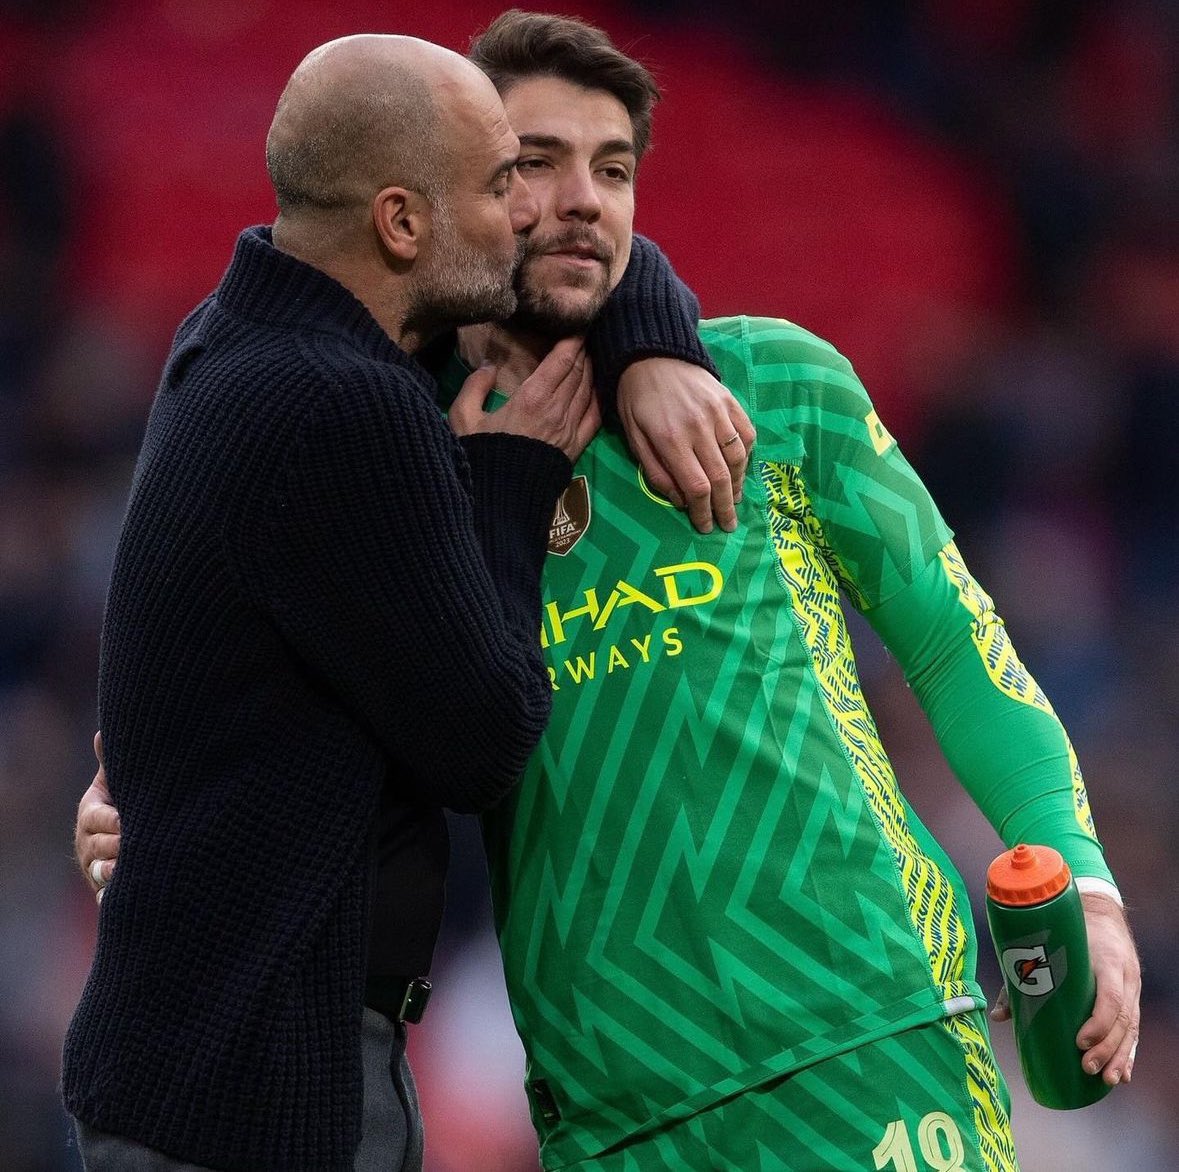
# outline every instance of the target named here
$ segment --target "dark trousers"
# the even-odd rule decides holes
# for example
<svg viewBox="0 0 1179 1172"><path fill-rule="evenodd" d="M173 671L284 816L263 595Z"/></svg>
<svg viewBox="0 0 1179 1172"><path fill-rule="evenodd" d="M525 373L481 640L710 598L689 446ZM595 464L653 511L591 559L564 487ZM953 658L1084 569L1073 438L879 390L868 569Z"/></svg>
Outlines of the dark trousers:
<svg viewBox="0 0 1179 1172"><path fill-rule="evenodd" d="M364 1076L363 1130L354 1165L356 1172L421 1172L423 1164L423 1130L416 1090L406 1057L406 1025L393 1022L375 1010L364 1009L362 1045ZM98 1131L76 1119L79 1146L87 1172L210 1172L199 1166L183 1162L128 1139Z"/></svg>
<svg viewBox="0 0 1179 1172"><path fill-rule="evenodd" d="M404 1023L394 1023L377 1011L367 1008L364 1012L363 1043L364 1080L364 1109L362 1139L354 1165L356 1172L421 1172L424 1158L424 1136L416 1089L406 1056L407 1028Z"/></svg>

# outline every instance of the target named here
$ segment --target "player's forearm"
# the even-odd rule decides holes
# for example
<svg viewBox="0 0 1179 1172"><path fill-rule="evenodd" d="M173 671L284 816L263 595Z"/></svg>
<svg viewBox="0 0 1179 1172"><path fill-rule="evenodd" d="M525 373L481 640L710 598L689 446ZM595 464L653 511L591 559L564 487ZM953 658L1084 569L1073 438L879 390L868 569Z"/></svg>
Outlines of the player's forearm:
<svg viewBox="0 0 1179 1172"><path fill-rule="evenodd" d="M1083 780L1066 732L1032 676L1021 663L988 596L972 580L951 545L908 589L868 616L898 658L949 763L961 783L1005 842L1029 841L1047 844L1060 850L1076 874L1112 880L1092 823Z"/></svg>
<svg viewBox="0 0 1179 1172"><path fill-rule="evenodd" d="M946 759L963 785L1005 843L1030 842L1048 844L1061 852L1075 874L1112 880L1089 815L1087 793L1068 736L1054 713L1004 691L996 682L970 636L963 638L938 668L913 688L930 720Z"/></svg>

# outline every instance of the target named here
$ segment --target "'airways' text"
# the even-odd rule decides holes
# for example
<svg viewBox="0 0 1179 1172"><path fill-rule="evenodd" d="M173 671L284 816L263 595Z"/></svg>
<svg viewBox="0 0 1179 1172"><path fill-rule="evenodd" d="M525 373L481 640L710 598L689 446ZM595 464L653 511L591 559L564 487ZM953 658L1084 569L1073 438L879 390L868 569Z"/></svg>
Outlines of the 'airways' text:
<svg viewBox="0 0 1179 1172"><path fill-rule="evenodd" d="M670 627L659 634L659 644L653 647L653 637L650 633L641 639L633 638L622 644L612 644L608 648L591 651L585 656L576 656L557 664L550 664L548 669L553 691L560 691L564 682L577 686L600 675L610 675L619 670L628 670L636 664L648 664L661 653L673 658L683 652L683 644L677 627Z"/></svg>

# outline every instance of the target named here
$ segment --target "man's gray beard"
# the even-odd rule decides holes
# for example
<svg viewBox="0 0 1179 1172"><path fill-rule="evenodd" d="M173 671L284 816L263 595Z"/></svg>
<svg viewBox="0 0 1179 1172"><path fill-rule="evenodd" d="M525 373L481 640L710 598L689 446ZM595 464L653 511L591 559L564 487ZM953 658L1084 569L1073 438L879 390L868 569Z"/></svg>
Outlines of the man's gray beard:
<svg viewBox="0 0 1179 1172"><path fill-rule="evenodd" d="M405 328L435 334L452 327L508 319L517 309L517 296L513 286L526 246L526 239L517 235L515 259L510 273L502 274L492 266L484 255L459 236L445 206L439 203L435 209L436 238L444 242L436 249L429 276L415 289L406 313Z"/></svg>
<svg viewBox="0 0 1179 1172"><path fill-rule="evenodd" d="M598 286L594 288L589 301L575 307L566 306L530 280L528 259L526 255L516 272L515 289L518 303L515 312L504 322L508 328L554 340L585 333L593 323L610 293L608 272L604 269Z"/></svg>
<svg viewBox="0 0 1179 1172"><path fill-rule="evenodd" d="M491 285L472 285L462 289L431 288L423 291L413 299L405 320L407 328L415 328L435 335L447 329L490 321L499 321L509 318L518 304L515 295L510 288L496 288Z"/></svg>

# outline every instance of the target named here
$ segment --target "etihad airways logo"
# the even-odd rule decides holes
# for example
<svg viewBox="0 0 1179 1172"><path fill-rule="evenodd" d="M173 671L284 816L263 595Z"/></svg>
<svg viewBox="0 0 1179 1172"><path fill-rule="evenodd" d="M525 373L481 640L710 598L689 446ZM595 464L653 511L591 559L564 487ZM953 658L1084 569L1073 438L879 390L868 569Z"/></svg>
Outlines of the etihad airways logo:
<svg viewBox="0 0 1179 1172"><path fill-rule="evenodd" d="M547 652L549 678L556 693L566 685L577 686L634 669L653 668L662 658L675 658L685 650L685 639L691 636L666 617L674 611L709 604L719 597L725 584L721 570L709 562L693 561L655 568L641 586L619 579L608 590L591 587L569 602L547 601L544 607L540 642ZM625 637L595 637L621 612L637 607ZM574 646L555 650L576 636Z"/></svg>
<svg viewBox="0 0 1179 1172"><path fill-rule="evenodd" d="M603 600L597 587L590 587L571 603L545 602L541 635L542 647L547 648L567 642L572 627L588 622L592 631L601 631L618 612L635 605L652 614L707 604L719 597L724 585L724 578L719 568L711 563L692 561L653 569L654 580L640 586L618 579Z"/></svg>

